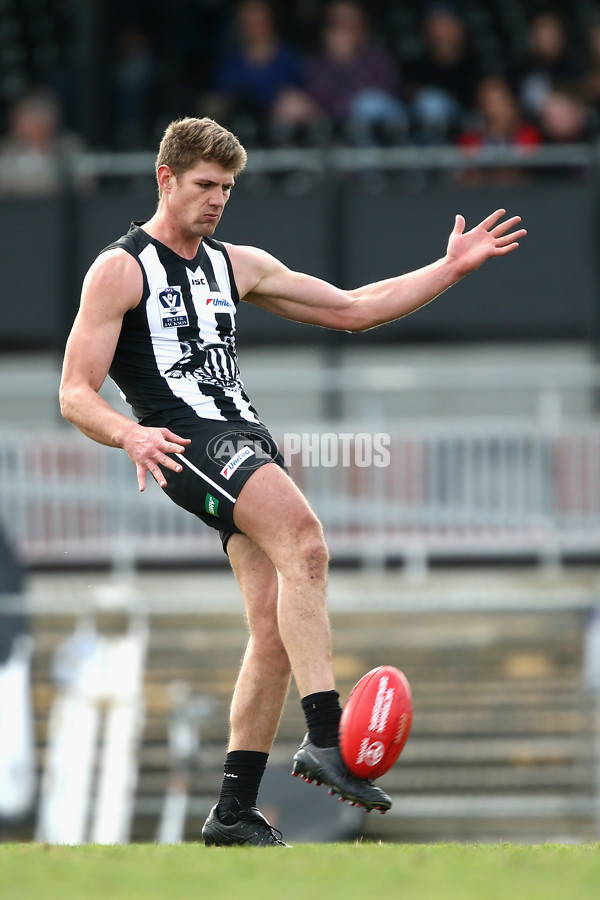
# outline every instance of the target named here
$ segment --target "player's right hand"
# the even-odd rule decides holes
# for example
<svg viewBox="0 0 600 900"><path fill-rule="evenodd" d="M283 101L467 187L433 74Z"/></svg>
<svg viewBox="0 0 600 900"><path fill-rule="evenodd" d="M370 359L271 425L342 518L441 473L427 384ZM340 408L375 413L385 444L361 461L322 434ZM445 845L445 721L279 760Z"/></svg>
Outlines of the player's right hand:
<svg viewBox="0 0 600 900"><path fill-rule="evenodd" d="M166 428L159 428L140 426L136 426L124 444L124 448L132 461L136 466L138 485L140 492L145 491L147 472L152 475L161 488L165 487L167 482L160 466L165 467L175 472L182 472L182 466L178 461L172 458L169 454L183 453L192 440L188 438L183 438Z"/></svg>

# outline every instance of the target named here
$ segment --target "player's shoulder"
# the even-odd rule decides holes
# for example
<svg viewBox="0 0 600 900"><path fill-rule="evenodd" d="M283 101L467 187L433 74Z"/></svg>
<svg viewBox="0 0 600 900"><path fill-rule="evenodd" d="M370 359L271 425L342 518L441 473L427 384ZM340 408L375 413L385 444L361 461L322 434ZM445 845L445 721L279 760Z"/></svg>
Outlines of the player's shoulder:
<svg viewBox="0 0 600 900"><path fill-rule="evenodd" d="M102 252L94 261L87 272L84 282L82 296L88 302L101 302L104 306L111 305L118 309L123 313L136 307L140 302L143 291L143 275L138 260L124 249L119 247L111 247Z"/></svg>
<svg viewBox="0 0 600 900"><path fill-rule="evenodd" d="M102 251L91 264L89 272L101 276L109 277L112 275L125 275L129 273L142 276L139 262L134 255L124 248L119 246L110 246Z"/></svg>
<svg viewBox="0 0 600 900"><path fill-rule="evenodd" d="M249 245L224 243L223 245L234 264L237 262L244 264L262 267L268 267L277 262L276 258L266 251L260 248Z"/></svg>
<svg viewBox="0 0 600 900"><path fill-rule="evenodd" d="M244 298L258 289L262 281L271 274L283 268L282 263L266 251L253 246L243 245L225 244L231 263L240 298Z"/></svg>
<svg viewBox="0 0 600 900"><path fill-rule="evenodd" d="M244 258L248 255L246 251L253 251L257 248L248 247L226 241L222 241L218 240L212 236L206 236L202 238L202 243L205 248L209 248L220 252L231 260L240 258Z"/></svg>

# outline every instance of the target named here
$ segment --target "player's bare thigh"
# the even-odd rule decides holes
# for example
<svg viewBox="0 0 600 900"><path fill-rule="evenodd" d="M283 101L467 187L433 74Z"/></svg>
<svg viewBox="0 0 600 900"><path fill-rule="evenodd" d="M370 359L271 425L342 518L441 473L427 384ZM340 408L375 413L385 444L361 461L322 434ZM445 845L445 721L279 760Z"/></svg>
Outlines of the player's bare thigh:
<svg viewBox="0 0 600 900"><path fill-rule="evenodd" d="M246 482L239 495L234 510L234 521L238 528L268 554L276 566L290 553L297 553L302 546L309 551L326 552L322 529L319 521L302 493L286 473L276 464L268 463L255 471Z"/></svg>

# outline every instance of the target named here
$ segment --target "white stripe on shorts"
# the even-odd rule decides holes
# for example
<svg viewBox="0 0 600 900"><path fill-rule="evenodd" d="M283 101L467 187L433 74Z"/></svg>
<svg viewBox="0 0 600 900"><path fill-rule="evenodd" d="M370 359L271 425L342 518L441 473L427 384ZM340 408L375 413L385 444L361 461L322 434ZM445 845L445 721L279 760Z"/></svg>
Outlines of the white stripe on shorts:
<svg viewBox="0 0 600 900"><path fill-rule="evenodd" d="M235 504L236 498L231 495L223 489L209 477L203 473L182 454L177 453L173 455L178 457L182 463L186 465L200 477L210 484L214 489L218 491L224 496Z"/></svg>

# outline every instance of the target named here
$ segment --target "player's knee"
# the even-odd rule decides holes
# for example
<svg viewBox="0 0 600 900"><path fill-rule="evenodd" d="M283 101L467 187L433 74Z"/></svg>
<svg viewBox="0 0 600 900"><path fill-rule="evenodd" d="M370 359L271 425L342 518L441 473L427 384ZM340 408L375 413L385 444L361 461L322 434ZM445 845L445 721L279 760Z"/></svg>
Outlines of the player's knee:
<svg viewBox="0 0 600 900"><path fill-rule="evenodd" d="M329 560L329 555L321 524L311 510L307 509L295 514L289 513L276 535L269 552L279 576L292 575L296 578L300 572L302 577L318 577L326 573Z"/></svg>
<svg viewBox="0 0 600 900"><path fill-rule="evenodd" d="M314 517L307 521L297 536L296 545L296 550L298 558L308 569L312 573L317 574L326 571L329 563L329 554L320 522Z"/></svg>

